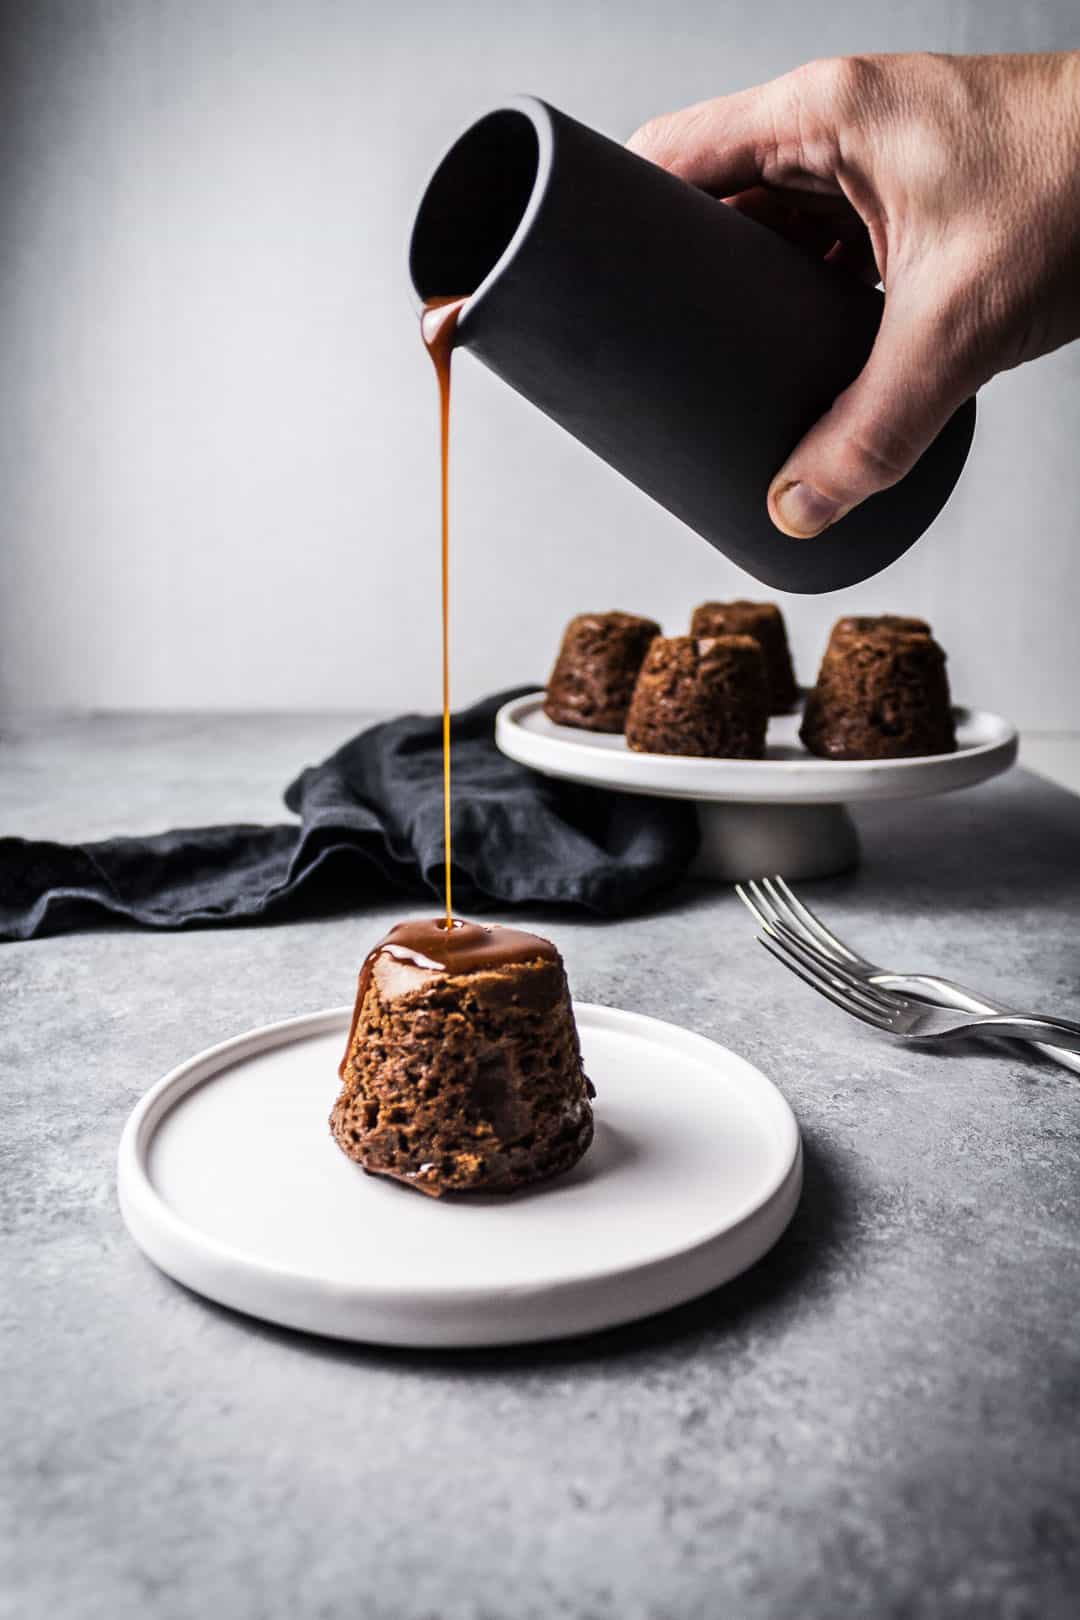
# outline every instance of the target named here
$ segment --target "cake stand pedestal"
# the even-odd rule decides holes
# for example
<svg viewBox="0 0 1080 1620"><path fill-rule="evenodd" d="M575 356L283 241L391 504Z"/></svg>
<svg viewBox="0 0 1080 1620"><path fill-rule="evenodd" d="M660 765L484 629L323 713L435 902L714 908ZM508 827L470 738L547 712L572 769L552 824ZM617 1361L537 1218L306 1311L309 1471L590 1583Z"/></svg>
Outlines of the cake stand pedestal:
<svg viewBox="0 0 1080 1620"><path fill-rule="evenodd" d="M712 803L699 801L700 846L691 871L693 876L729 882L780 872L792 881L833 875L857 864L859 853L858 833L847 809L843 804L800 805L760 803Z"/></svg>
<svg viewBox="0 0 1080 1620"><path fill-rule="evenodd" d="M1012 723L987 711L956 709L957 751L948 755L884 761L835 761L809 756L798 741L798 714L771 719L764 760L734 760L633 753L622 736L597 734L556 725L543 714L542 691L506 703L496 717L496 743L506 755L549 776L635 794L689 799L697 803L702 841L693 871L696 876L727 882L780 873L794 881L827 876L849 869L858 861L858 838L847 804L929 796L973 785L1008 769L1015 762L1018 739Z"/></svg>

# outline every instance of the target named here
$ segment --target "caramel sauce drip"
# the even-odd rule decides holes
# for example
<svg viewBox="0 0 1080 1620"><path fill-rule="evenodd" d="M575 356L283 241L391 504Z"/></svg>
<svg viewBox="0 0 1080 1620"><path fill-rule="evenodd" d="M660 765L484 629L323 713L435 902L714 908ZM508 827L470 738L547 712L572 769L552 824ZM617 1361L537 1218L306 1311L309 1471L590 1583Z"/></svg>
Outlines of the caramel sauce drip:
<svg viewBox="0 0 1080 1620"><path fill-rule="evenodd" d="M486 926L453 919L452 899L451 764L449 638L449 450L452 355L458 319L467 301L467 295L426 299L421 316L421 338L435 367L440 403L442 677L442 713L445 871L445 917L434 921L413 921L396 925L370 952L362 965L347 1046L338 1070L342 1077L351 1050L362 1005L370 985L374 965L379 956L387 953L430 972L466 973L496 968L504 963L559 959L553 946L538 937L494 925Z"/></svg>
<svg viewBox="0 0 1080 1620"><path fill-rule="evenodd" d="M369 988L376 960L382 955L388 955L427 971L459 975L496 970L501 967L538 961L559 962L559 954L551 942L537 935L494 924L479 924L456 919L448 923L440 919L405 921L394 926L372 949L362 966L348 1039L338 1074L343 1077L363 1004Z"/></svg>
<svg viewBox="0 0 1080 1620"><path fill-rule="evenodd" d="M427 299L421 317L422 340L435 366L440 398L442 627L442 689L445 879L445 912L447 929L451 928L453 921L452 899L450 690L449 669L449 440L451 385L451 362L458 319L468 298L460 296Z"/></svg>
<svg viewBox="0 0 1080 1620"><path fill-rule="evenodd" d="M539 936L498 925L473 924L453 917L452 899L450 686L449 675L449 442L452 354L458 320L468 296L427 299L421 317L421 338L435 366L440 398L442 621L442 712L445 864L445 918L409 921L395 925L367 956L361 970L346 1049L338 1071L343 1078L362 1008L376 962L381 955L388 955L426 971L459 975L495 970L504 966L543 961L556 963L561 959L554 945Z"/></svg>

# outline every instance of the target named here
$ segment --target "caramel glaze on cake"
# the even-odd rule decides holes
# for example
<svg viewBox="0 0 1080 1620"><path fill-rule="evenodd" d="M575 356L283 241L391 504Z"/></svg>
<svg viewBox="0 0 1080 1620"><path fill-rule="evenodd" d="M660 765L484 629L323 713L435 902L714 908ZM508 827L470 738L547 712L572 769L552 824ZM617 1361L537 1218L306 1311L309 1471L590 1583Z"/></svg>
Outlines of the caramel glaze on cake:
<svg viewBox="0 0 1080 1620"><path fill-rule="evenodd" d="M953 752L956 743L945 656L924 621L882 615L882 619L844 618L835 625L814 689L807 701L800 733L804 745L815 755L842 760L907 758Z"/></svg>
<svg viewBox="0 0 1080 1620"><path fill-rule="evenodd" d="M700 638L731 634L751 635L760 644L764 660L771 714L788 713L795 705L799 697L783 615L775 603L737 600L730 602L705 602L695 609L691 621L690 634Z"/></svg>
<svg viewBox="0 0 1080 1620"><path fill-rule="evenodd" d="M555 723L594 731L616 733L623 730L636 679L651 641L661 632L653 620L622 612L578 614L567 626L556 663L548 683L543 712Z"/></svg>
<svg viewBox="0 0 1080 1620"><path fill-rule="evenodd" d="M584 1074L563 963L557 949L546 939L502 926L442 920L399 923L369 954L361 971L353 1019L340 1074L344 1085L330 1118L331 1129L341 1149L370 1173L394 1177L432 1196L461 1191L506 1193L571 1168L586 1151L593 1137L592 1086Z"/></svg>
<svg viewBox="0 0 1080 1620"><path fill-rule="evenodd" d="M637 681L626 726L626 742L634 751L712 757L759 758L763 755L769 708L764 661L759 642L747 635L725 635L706 638L687 636L654 639Z"/></svg>

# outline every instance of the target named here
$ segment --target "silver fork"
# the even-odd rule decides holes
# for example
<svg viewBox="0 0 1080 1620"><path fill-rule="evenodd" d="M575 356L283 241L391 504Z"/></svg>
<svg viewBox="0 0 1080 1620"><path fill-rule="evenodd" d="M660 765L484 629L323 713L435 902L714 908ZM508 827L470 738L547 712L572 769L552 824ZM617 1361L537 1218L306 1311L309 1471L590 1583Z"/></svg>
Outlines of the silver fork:
<svg viewBox="0 0 1080 1620"><path fill-rule="evenodd" d="M947 1038L951 1036L987 1035L1029 1040L1049 1058L1080 1074L1080 1024L1056 1018L1015 1013L995 1005L962 986L934 975L892 973L861 957L835 935L780 877L736 886L736 892L763 929L760 942L789 969L844 1010L886 1032L908 1039ZM920 998L916 1003L896 991Z"/></svg>

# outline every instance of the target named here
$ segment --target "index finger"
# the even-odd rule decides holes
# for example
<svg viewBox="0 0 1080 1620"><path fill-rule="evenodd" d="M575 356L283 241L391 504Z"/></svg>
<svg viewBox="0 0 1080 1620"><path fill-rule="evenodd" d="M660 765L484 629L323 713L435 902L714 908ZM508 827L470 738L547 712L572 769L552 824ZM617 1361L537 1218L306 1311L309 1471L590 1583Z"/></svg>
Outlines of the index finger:
<svg viewBox="0 0 1080 1620"><path fill-rule="evenodd" d="M767 83L651 120L635 133L628 144L633 151L713 195L727 197L760 184L826 192L836 191L837 125L845 99L845 62L814 61Z"/></svg>
<svg viewBox="0 0 1080 1620"><path fill-rule="evenodd" d="M652 119L638 129L626 144L634 152L694 185L722 197L750 189L766 180L769 161L776 148L776 109L772 83L713 100L700 102L681 110Z"/></svg>

